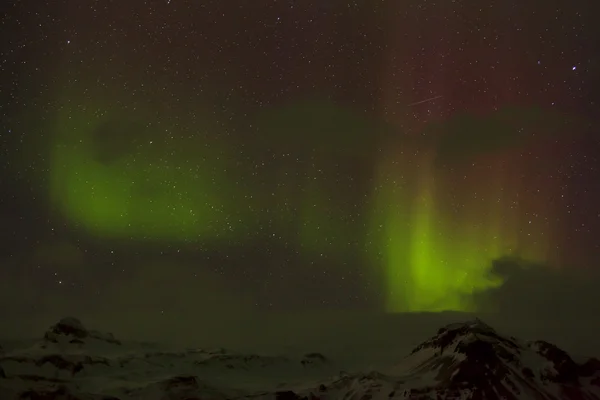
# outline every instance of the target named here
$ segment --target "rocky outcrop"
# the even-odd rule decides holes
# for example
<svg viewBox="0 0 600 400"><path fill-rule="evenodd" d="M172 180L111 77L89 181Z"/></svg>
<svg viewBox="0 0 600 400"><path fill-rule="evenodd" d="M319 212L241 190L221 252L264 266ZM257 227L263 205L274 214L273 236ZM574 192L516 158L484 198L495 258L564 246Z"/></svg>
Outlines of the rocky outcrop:
<svg viewBox="0 0 600 400"><path fill-rule="evenodd" d="M91 340L103 342L114 345L121 345L121 342L115 338L111 333L101 333L97 331L93 331L86 329L79 319L71 317L67 317L62 319L54 325L49 328L44 335L44 342L53 344L66 343L77 345L82 345Z"/></svg>
<svg viewBox="0 0 600 400"><path fill-rule="evenodd" d="M303 356L300 362L304 367L319 366L325 364L327 364L329 361L326 356L322 355L324 354L313 352L315 353L308 353Z"/></svg>

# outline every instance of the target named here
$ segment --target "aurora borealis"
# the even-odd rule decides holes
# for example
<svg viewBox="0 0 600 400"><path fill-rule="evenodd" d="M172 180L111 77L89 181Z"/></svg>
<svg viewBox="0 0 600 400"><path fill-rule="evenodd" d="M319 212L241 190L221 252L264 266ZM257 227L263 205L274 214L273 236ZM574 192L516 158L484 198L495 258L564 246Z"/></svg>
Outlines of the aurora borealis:
<svg viewBox="0 0 600 400"><path fill-rule="evenodd" d="M3 193L11 193L2 204L7 228L2 254L9 262L2 276L36 292L63 293L87 305L109 296L125 277L142 291L148 259L172 281L173 291L149 302L160 311L178 308L177 283L203 291L209 283L244 299L245 307L272 310L351 308L404 312L478 309L477 296L506 282L492 271L492 261L512 256L554 271L590 268L600 254L595 238L600 231L598 149L598 81L600 62L590 37L599 33L592 20L593 6L583 2L541 7L534 2L474 3L297 1L242 2L134 1L123 4L66 1L46 4L34 14L24 2L8 7L2 30L12 33L3 48ZM43 301L26 303L43 310Z"/></svg>
<svg viewBox="0 0 600 400"><path fill-rule="evenodd" d="M230 184L228 177L215 174L226 170L229 157L213 144L207 144L207 138L191 137L187 139L177 139L177 144L156 143L143 137L144 133L153 131L148 116L143 122L133 120L127 115L111 115L110 106L105 107L106 116L96 117L82 110L65 109L65 114L59 116L55 141L52 146L49 186L52 201L72 223L78 224L91 233L98 236L167 240L177 240L200 237L209 239L227 232L227 217L233 214L229 198L219 186ZM119 150L115 153L113 140L118 144Z"/></svg>

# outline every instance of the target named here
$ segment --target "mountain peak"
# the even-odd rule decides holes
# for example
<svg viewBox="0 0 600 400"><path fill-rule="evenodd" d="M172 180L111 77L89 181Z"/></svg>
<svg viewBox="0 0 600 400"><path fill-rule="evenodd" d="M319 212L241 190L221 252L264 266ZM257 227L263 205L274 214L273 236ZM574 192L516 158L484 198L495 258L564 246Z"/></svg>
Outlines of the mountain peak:
<svg viewBox="0 0 600 400"><path fill-rule="evenodd" d="M89 341L102 342L113 345L119 345L122 343L114 337L111 333L103 333L87 329L80 320L74 317L65 317L60 320L49 328L44 335L43 341L45 345L50 344L62 344L81 345Z"/></svg>
<svg viewBox="0 0 600 400"><path fill-rule="evenodd" d="M433 382L428 383L420 382L411 393L417 397L424 395L440 398L452 397L452 393L470 393L479 398L496 398L515 399L522 396L544 398L553 398L550 393L562 393L558 398L584 398L585 387L590 387L590 376L598 380L600 361L593 359L582 365L578 365L568 354L553 344L543 341L537 341L525 344L512 337L504 337L480 319L475 320L448 325L439 329L437 334L414 349L406 360L407 368L401 372L421 376L434 376Z"/></svg>
<svg viewBox="0 0 600 400"><path fill-rule="evenodd" d="M68 336L71 336L82 339L90 335L89 333L80 320L76 318L72 317L65 317L60 320L54 325L50 327L49 332L56 334L60 334Z"/></svg>
<svg viewBox="0 0 600 400"><path fill-rule="evenodd" d="M483 342L492 343L502 343L511 348L519 348L515 338L509 339L501 336L490 326L481 320L477 318L476 319L464 322L455 323L447 325L439 329L436 335L423 343L413 350L411 354L414 354L425 349L434 350L436 353L441 354L447 351L455 351L461 353L467 351L475 343Z"/></svg>

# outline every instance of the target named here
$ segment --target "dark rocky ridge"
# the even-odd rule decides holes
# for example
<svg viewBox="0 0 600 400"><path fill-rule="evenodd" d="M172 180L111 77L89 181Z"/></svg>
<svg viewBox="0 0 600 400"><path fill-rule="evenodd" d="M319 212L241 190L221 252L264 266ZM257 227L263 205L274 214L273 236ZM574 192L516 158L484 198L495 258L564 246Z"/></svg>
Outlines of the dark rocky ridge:
<svg viewBox="0 0 600 400"><path fill-rule="evenodd" d="M513 337L507 338L499 334L492 328L480 320L450 325L439 330L437 335L426 341L412 351L413 355L428 349L435 351L435 355L421 365L419 372L436 371L439 384L434 388L425 388L414 390L412 394L420 398L433 390L439 398L451 397L466 390L471 391L475 399L516 399L523 392L533 397L546 398L553 398L544 386L549 383L555 384L565 393L570 392L569 396L560 398L586 398L580 379L596 375L600 376L600 361L593 358L579 365L565 352L556 346L544 341L536 341L523 344ZM523 353L533 353L546 361L547 367L535 370L523 364L522 357Z"/></svg>

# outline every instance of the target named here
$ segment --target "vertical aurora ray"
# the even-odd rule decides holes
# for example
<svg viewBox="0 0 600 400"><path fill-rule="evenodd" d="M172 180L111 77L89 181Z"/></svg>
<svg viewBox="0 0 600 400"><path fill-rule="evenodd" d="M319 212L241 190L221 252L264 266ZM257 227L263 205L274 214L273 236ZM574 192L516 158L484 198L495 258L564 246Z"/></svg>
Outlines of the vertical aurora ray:
<svg viewBox="0 0 600 400"><path fill-rule="evenodd" d="M441 250L437 242L438 238L434 230L434 223L436 219L435 198L435 187L434 178L430 170L428 157L424 157L419 163L417 170L417 187L414 193L414 206L410 224L411 228L409 265L411 269L412 282L410 288L411 294L408 305L410 310L415 311L431 309L436 309L439 295L444 292L444 283L447 279L444 269L438 267L439 260L436 256ZM388 309L393 308L393 304L388 304ZM392 264L391 268L398 268Z"/></svg>
<svg viewBox="0 0 600 400"><path fill-rule="evenodd" d="M371 231L380 243L372 253L374 262L383 268L385 295L385 309L390 312L440 311L445 310L471 311L476 309L472 295L482 290L502 285L501 277L491 275L492 261L507 256L515 256L532 262L547 262L552 233L550 226L531 221L535 216L542 220L553 213L553 208L526 198L524 188L531 187L533 179L522 172L525 166L516 162L513 153L495 159L485 160L449 170L435 166L433 149L416 152L398 151L389 146L389 154L381 160L378 183L373 193ZM376 256L376 251L382 252L383 257Z"/></svg>
<svg viewBox="0 0 600 400"><path fill-rule="evenodd" d="M527 249L518 256L533 260L543 259L546 244L539 240L534 243L524 242L520 239L522 228L521 210L512 204L519 194L518 185L511 191L505 187L507 172L500 168L474 178L472 182L461 183L459 174L436 169L431 151L427 156L415 156L413 160L393 161L393 156L382 163L388 166L381 169L378 189L374 192L372 230L381 227L377 249L383 253L383 257L372 261L381 263L385 278L385 309L390 312L409 311L476 310L471 297L476 292L502 284L501 279L490 275L493 260L504 256L516 254L521 247ZM404 178L402 185L392 178Z"/></svg>
<svg viewBox="0 0 600 400"><path fill-rule="evenodd" d="M390 15L402 14L418 22L413 31L419 40L406 40L406 27L395 19L389 25L389 38L379 74L381 93L380 116L399 128L401 139L379 144L386 152L379 158L379 171L372 190L370 235L379 244L371 246L369 254L382 279L383 303L389 312L413 311L472 310L477 308L472 294L504 283L492 273L493 261L501 257L512 256L537 263L563 263L564 254L560 254L563 221L557 221L557 207L563 206L560 195L562 174L555 161L568 151L569 143L557 140L565 132L572 136L575 128L584 129L580 120L551 109L543 109L534 105L546 103L544 98L523 99L524 89L514 90L512 77L521 59L514 57L515 47L526 53L526 45L509 40L502 48L493 50L479 42L470 43L473 51L464 51L464 38L457 37L457 46L424 52L419 49L437 47L439 37L451 37L455 28L428 15L425 9L416 13L406 13L402 3L389 3ZM497 58L500 53L508 61L484 79L487 91L482 92L479 80L475 88L465 85L465 71L487 57ZM407 59L412 59L412 69L404 68ZM440 15L455 12L447 8Z"/></svg>

